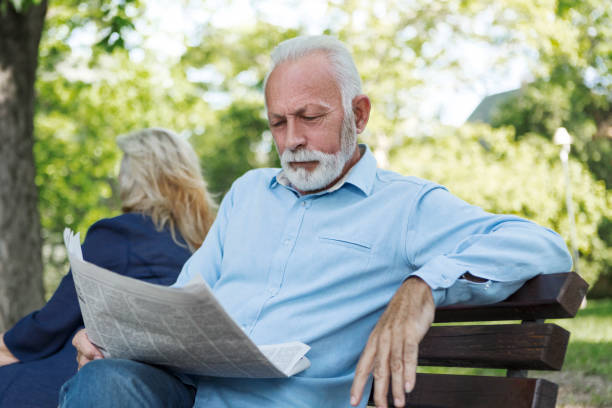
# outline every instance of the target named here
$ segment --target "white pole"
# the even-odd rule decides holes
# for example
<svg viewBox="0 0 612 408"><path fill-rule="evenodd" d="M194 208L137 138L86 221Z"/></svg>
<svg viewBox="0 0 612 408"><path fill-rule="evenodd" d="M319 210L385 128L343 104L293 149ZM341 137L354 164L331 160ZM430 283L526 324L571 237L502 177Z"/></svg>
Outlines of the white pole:
<svg viewBox="0 0 612 408"><path fill-rule="evenodd" d="M575 222L575 218L573 208L571 185L568 160L571 147L572 139L571 137L565 128L561 127L555 132L554 139L555 144L558 144L562 146L560 157L562 163L565 181L566 191L566 205L570 229L570 238L572 251L573 255L574 271L579 274L579 255L577 247L577 243Z"/></svg>

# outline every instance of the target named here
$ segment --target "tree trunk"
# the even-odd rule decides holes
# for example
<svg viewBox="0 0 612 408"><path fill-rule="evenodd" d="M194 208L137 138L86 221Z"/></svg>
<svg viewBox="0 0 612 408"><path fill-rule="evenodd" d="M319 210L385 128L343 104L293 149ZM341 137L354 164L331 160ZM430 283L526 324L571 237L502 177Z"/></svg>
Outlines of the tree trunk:
<svg viewBox="0 0 612 408"><path fill-rule="evenodd" d="M39 45L48 1L44 0L40 4L31 6L21 13L16 12L10 0L5 14L0 11L0 331L7 329L22 316L42 305L43 297L40 218L37 207L38 195L35 183L35 167L33 149L34 88ZM8 0L0 0L0 4Z"/></svg>

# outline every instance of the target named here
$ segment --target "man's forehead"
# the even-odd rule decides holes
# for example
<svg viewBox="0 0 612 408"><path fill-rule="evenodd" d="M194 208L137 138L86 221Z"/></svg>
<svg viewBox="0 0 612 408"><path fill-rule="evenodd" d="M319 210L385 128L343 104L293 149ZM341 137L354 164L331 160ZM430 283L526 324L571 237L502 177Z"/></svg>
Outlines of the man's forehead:
<svg viewBox="0 0 612 408"><path fill-rule="evenodd" d="M326 59L307 57L294 61L289 61L281 64L274 69L267 84L266 97L269 113L280 114L288 114L310 109L331 109L334 105L341 104L341 97L339 87Z"/></svg>

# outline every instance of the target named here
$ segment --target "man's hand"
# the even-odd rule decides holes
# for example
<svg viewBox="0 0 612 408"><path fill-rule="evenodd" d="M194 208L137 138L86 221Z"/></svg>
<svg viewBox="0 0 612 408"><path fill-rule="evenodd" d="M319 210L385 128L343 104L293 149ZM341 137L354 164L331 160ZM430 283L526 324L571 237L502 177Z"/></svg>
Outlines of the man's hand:
<svg viewBox="0 0 612 408"><path fill-rule="evenodd" d="M7 347L4 342L4 334L6 333L0 333L0 367L3 366L14 363L19 362L19 358L18 360Z"/></svg>
<svg viewBox="0 0 612 408"><path fill-rule="evenodd" d="M374 375L374 399L377 407L387 407L387 397L390 377L395 407L403 407L405 403L405 392L411 392L415 384L417 360L418 356L418 345L429 329L434 319L435 307L430 287L418 277L413 277L406 280L393 297L371 334L359 360L351 390L351 405L356 406L362 398L363 390L370 373Z"/></svg>
<svg viewBox="0 0 612 408"><path fill-rule="evenodd" d="M105 358L100 351L96 346L91 343L86 333L86 329L81 329L73 338L72 342L73 346L77 349L77 355L78 369L82 368L86 364L93 360Z"/></svg>

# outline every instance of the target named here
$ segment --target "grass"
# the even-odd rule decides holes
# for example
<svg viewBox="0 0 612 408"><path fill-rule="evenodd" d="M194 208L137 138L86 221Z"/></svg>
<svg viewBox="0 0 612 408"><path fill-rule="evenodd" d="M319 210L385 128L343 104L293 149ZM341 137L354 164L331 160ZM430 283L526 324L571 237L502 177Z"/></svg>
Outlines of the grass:
<svg viewBox="0 0 612 408"><path fill-rule="evenodd" d="M560 387L557 407L575 408L612 407L612 299L589 300L585 309L580 310L574 319L556 319L546 321L557 324L571 332L570 340L562 372L551 373L542 371L530 371L530 377L542 377L558 383ZM419 367L418 372L463 374L476 375L505 375L505 370L466 368Z"/></svg>
<svg viewBox="0 0 612 408"><path fill-rule="evenodd" d="M585 309L579 311L575 319L561 319L549 321L563 327L571 333L569 346L564 365L564 370L581 371L585 373L602 376L612 383L612 298L602 300L589 300Z"/></svg>

